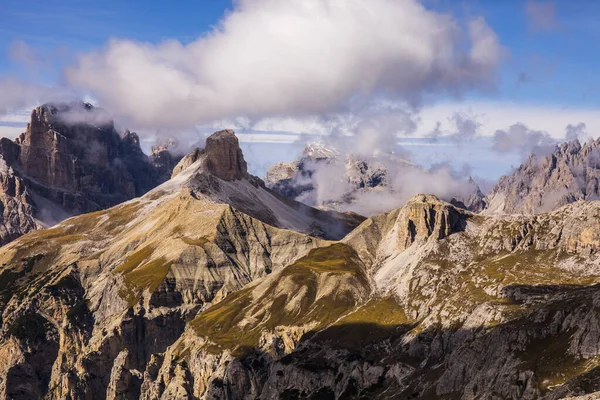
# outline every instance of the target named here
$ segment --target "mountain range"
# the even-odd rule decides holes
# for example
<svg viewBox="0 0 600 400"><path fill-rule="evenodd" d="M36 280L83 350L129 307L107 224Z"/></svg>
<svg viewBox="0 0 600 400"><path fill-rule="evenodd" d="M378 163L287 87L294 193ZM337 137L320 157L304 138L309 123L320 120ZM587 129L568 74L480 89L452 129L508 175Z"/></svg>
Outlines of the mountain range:
<svg viewBox="0 0 600 400"><path fill-rule="evenodd" d="M441 199L431 194L416 194L398 208L366 218L354 213L336 211L342 201L351 204L357 192L386 187L387 169L356 157L343 159L322 145L310 145L296 163L279 165L269 170L266 181L250 174L233 130L218 131L182 158L171 154L168 146L156 147L150 157L143 155L136 135L127 131L118 136L112 122L100 126L97 109L85 104L55 107L47 105L35 109L26 132L15 141L1 139L5 243L0 249L0 398L12 399L503 399L595 398L600 392L600 204L597 200L598 142L561 144L550 156L533 156L484 196L474 181L465 179L473 197ZM310 165L338 162L351 189L345 196L315 208L295 200L315 189ZM55 209L72 216L51 227L48 218L64 219Z"/></svg>

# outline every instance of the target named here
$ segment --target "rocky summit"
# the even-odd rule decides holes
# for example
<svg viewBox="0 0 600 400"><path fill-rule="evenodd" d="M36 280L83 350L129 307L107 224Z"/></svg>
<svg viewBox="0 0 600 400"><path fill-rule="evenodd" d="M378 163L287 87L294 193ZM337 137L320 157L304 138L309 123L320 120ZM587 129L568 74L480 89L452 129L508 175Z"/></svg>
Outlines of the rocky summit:
<svg viewBox="0 0 600 400"><path fill-rule="evenodd" d="M48 104L35 108L25 131L14 141L4 138L0 139L0 179L2 183L0 196L3 212L0 233L0 243L4 244L31 230L52 225L69 216L104 209L143 194L168 178L171 168L167 165L178 161L169 158L165 167L166 152L161 152L159 157L148 157L141 151L138 134L125 130L120 136L107 113L86 103L69 103L65 104Z"/></svg>
<svg viewBox="0 0 600 400"><path fill-rule="evenodd" d="M174 170L172 178L143 195L108 209L73 217L49 229L33 231L0 248L0 397L10 399L443 399L533 399L594 398L600 392L600 201L579 201L550 212L533 215L477 214L428 194L414 195L400 208L365 219L360 216L314 209L269 190L261 179L250 175L233 131L221 131L208 138L206 146L183 157ZM18 179L2 181L13 197L24 196Z"/></svg>
<svg viewBox="0 0 600 400"><path fill-rule="evenodd" d="M488 195L488 213L523 214L532 214L551 211L570 203L580 200L595 200L600 199L599 181L600 177L600 139L586 143L582 146L578 140L563 143L555 148L552 153L544 156L533 154L518 168L511 175L501 177L499 181L492 189Z"/></svg>
<svg viewBox="0 0 600 400"><path fill-rule="evenodd" d="M343 202L351 202L353 193L375 189L386 185L387 177L387 171L384 164L376 161L368 163L361 158L351 155L347 157L343 157L320 142L308 143L302 150L302 157L292 162L280 162L273 165L266 172L265 181L268 187L286 196L305 201L314 205L329 208L336 208L336 204ZM311 193L317 189L318 185L314 175L321 169L325 169L329 166L342 166L336 169L337 175L331 179L339 179L342 174L342 179L348 183L345 192L325 201L311 199ZM408 166L408 162L400 161Z"/></svg>

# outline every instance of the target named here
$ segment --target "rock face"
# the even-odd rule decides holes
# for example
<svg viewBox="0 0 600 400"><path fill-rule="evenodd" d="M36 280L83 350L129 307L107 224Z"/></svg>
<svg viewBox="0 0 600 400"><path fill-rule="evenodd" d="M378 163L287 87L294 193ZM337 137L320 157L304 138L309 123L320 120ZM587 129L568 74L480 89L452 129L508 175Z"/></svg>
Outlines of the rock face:
<svg viewBox="0 0 600 400"><path fill-rule="evenodd" d="M176 139L170 138L164 142L151 147L151 151L149 157L150 160L157 172L160 182L163 182L171 178L174 167L178 164L182 157L178 155L178 145Z"/></svg>
<svg viewBox="0 0 600 400"><path fill-rule="evenodd" d="M591 141L582 146L578 140L561 144L552 154L542 157L533 154L517 169L509 176L503 176L488 194L488 213L526 214L542 213L554 210L562 206L579 200L600 198L599 182L600 174L600 140Z"/></svg>
<svg viewBox="0 0 600 400"><path fill-rule="evenodd" d="M104 111L85 103L44 105L32 110L30 122L24 132L13 142L5 138L0 140L0 157L4 166L0 171L0 178L4 183L2 201L4 210L10 209L11 216L4 214L5 233L0 230L0 243L3 244L31 230L47 224L51 225L69 216L103 209L143 194L166 179L164 171L160 171L141 150L137 134L127 131L120 136ZM20 188L16 192L7 186Z"/></svg>
<svg viewBox="0 0 600 400"><path fill-rule="evenodd" d="M460 218L460 213L453 207L449 204L439 200L435 196L429 195L417 195L409 200L401 210L395 224L398 228L398 244L400 249L405 249L413 245L416 241L425 242L432 237L435 239L442 239L464 228L464 220Z"/></svg>
<svg viewBox="0 0 600 400"><path fill-rule="evenodd" d="M17 176L12 168L7 166L3 159L0 158L0 201L2 224L0 227L0 245L15 239L24 233L35 229L39 229L43 227L34 217L33 201L31 195L23 181Z"/></svg>
<svg viewBox="0 0 600 400"><path fill-rule="evenodd" d="M200 159L202 160L202 168L213 175L225 181L231 181L249 178L247 170L247 164L244 158L237 138L232 130L222 130L215 133L207 138L205 148L201 150L197 148L183 158L173 170L172 177L174 177L182 171Z"/></svg>
<svg viewBox="0 0 600 400"><path fill-rule="evenodd" d="M228 181L237 180L248 177L247 166L245 161L237 138L232 130L223 130L216 133L207 138L204 152L206 156L206 162L209 172L223 180Z"/></svg>

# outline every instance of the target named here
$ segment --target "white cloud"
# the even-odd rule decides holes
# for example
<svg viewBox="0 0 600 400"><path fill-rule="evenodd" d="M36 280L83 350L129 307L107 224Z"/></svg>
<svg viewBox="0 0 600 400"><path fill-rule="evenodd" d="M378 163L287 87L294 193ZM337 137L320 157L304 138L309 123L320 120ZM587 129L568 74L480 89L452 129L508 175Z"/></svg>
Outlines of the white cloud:
<svg viewBox="0 0 600 400"><path fill-rule="evenodd" d="M591 108L575 108L569 109L551 106L522 104L507 102L480 101L476 102L448 102L424 107L407 119L406 111L399 107L393 120L397 123L386 125L397 128L388 130L397 133L401 136L430 137L437 127L439 135L471 137L475 135L480 136L493 136L496 131L506 129L512 125L522 123L531 129L546 132L554 139L564 139L567 127L578 128L582 122L585 126L585 132L596 138L600 135L600 110ZM332 133L343 135L350 135L356 132L358 127L365 122L377 123L381 120L385 122L388 114L385 108L383 112L340 113L323 117L275 117L253 120L246 120L242 123L237 120L223 121L213 126L220 129L232 127L241 133L244 129L249 132L264 131L284 132L300 134L328 135Z"/></svg>
<svg viewBox="0 0 600 400"><path fill-rule="evenodd" d="M450 102L423 108L420 113L420 122L415 133L416 136L426 136L435 129L439 121L442 131L453 132L456 128L452 120L452 116L459 113L469 116L474 119L480 124L477 134L485 136L492 136L495 131L504 129L516 123L523 123L532 129L546 132L555 139L563 139L565 135L565 128L570 124L575 125L581 122L585 124L590 135L597 137L600 133L600 110L591 108L564 108L547 105L520 104L511 102L481 102Z"/></svg>
<svg viewBox="0 0 600 400"><path fill-rule="evenodd" d="M556 140L552 139L547 132L539 131L530 129L525 125L521 123L517 123L504 130L498 130L494 133L492 149L497 152L504 153L514 151L518 152L525 156L530 153L541 154L546 154L552 152L556 144Z"/></svg>
<svg viewBox="0 0 600 400"><path fill-rule="evenodd" d="M49 88L12 77L0 77L0 116L8 114L13 114L39 102L42 102L51 96L53 96L52 92Z"/></svg>
<svg viewBox="0 0 600 400"><path fill-rule="evenodd" d="M496 36L482 18L473 19L463 28L451 16L430 11L416 0L240 0L212 32L187 45L172 40L157 45L113 39L103 50L82 55L77 64L67 70L66 77L71 84L90 91L104 106L129 118L136 124L150 126L184 126L239 116L251 117L317 115L356 107L377 97L404 101L415 105L425 93L458 93L474 88L488 88L494 84L496 68L503 53Z"/></svg>
<svg viewBox="0 0 600 400"><path fill-rule="evenodd" d="M291 143L295 142L301 138L300 135L285 134L263 133L238 133L236 134L241 143Z"/></svg>
<svg viewBox="0 0 600 400"><path fill-rule="evenodd" d="M587 133L587 126L585 123L581 122L577 124L570 124L566 126L565 131L565 135L566 139L570 141L576 139L581 142L585 142L589 139L589 135Z"/></svg>

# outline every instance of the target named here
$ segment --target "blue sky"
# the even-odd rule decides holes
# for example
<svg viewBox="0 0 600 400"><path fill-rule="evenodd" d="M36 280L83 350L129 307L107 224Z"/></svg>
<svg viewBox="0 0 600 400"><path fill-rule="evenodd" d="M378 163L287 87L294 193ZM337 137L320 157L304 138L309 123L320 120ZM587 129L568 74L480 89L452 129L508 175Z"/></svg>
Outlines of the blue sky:
<svg viewBox="0 0 600 400"><path fill-rule="evenodd" d="M600 30L597 24L597 18L600 13L600 3L588 0L560 1L551 3L555 8L555 20L556 26L545 29L535 29L524 11L524 0L493 1L489 0L481 3L487 20L510 52L509 58L501 73L502 82L500 93L501 97L517 101L535 102L541 104L556 104L564 107L593 106L600 106L600 94L596 74L596 66L600 60L600 54L590 45L600 40Z"/></svg>
<svg viewBox="0 0 600 400"><path fill-rule="evenodd" d="M600 27L596 24L600 11L600 3L589 0L560 1L496 0L426 0L422 3L430 10L451 15L459 25L465 25L473 18L482 16L502 47L502 56L492 78L494 84L482 90L470 87L450 95L447 91L426 94L415 135L424 136L439 122L446 127L445 134L455 134L452 117L457 111L478 120L478 136L491 137L497 129L506 129L519 122L526 124L532 132L542 132L559 141L567 124L586 123L586 136L596 137L595 128L599 128L600 88L596 75L600 57L595 45L600 39ZM217 0L168 2L162 1L115 1L91 2L70 0L58 1L31 1L3 0L0 14L0 81L3 77L50 86L66 86L65 69L77 62L79 55L106 49L111 38L131 40L141 47L172 41L187 45L208 34L230 10L237 6L230 1ZM471 147L465 154L465 147L432 151L433 146L423 146L413 143L408 147L414 158L425 164L432 164L431 160L451 161L459 168L463 158L469 159L482 176L491 179L509 170L521 157L522 149L517 147L513 153L493 156L478 145ZM292 159L298 146L287 147L263 143L265 151L256 151L251 162L259 174L272 158ZM279 142L290 142L300 133L313 133L301 123L297 130L259 122L246 131L272 131ZM24 119L15 116L28 111L13 109L0 116L0 126L19 129ZM157 130L141 127L148 144L155 139ZM262 141L248 135L241 139L260 149ZM270 156L260 159L262 153Z"/></svg>
<svg viewBox="0 0 600 400"><path fill-rule="evenodd" d="M77 0L51 1L38 1L3 0L0 16L0 72L5 73L23 74L22 65L11 60L10 53L16 42L23 41L41 54L54 52L58 49L64 55L71 56L79 52L91 50L103 46L109 38L116 37L155 43L174 38L185 43L192 41L210 29L231 6L231 1L222 0L190 1L179 1L175 8L171 2L161 1L127 1L111 0L100 2L92 2ZM61 77L53 74L48 78L57 79ZM68 58L60 61L68 62Z"/></svg>

